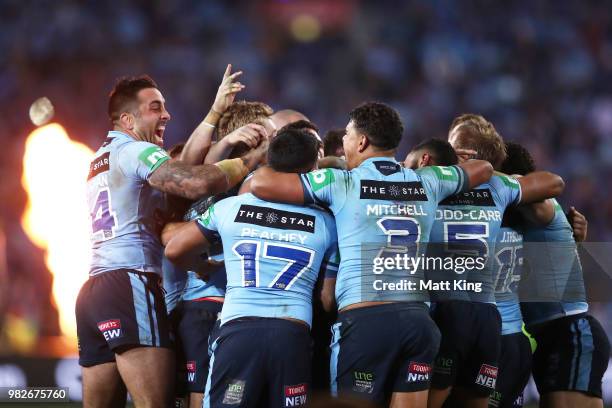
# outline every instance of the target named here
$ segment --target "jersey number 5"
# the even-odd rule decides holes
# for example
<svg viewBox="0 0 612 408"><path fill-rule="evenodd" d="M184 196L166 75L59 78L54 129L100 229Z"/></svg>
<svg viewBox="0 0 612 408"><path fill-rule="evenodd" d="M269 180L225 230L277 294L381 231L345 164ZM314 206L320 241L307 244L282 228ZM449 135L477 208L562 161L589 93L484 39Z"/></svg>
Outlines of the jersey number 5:
<svg viewBox="0 0 612 408"><path fill-rule="evenodd" d="M268 286L276 289L288 290L296 280L305 270L311 266L314 256L314 251L304 248L283 244L274 244L266 242L263 245L263 258L285 261L286 265L277 273ZM243 282L244 287L260 287L259 270L260 266L259 263L262 243L257 241L243 240L236 243L232 248L234 253L239 256L242 262Z"/></svg>

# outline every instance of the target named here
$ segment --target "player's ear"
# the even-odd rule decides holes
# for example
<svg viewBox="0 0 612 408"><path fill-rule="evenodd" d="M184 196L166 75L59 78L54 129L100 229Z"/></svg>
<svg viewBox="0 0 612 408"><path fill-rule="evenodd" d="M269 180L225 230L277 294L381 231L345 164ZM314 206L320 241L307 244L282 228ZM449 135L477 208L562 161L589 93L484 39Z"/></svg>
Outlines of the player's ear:
<svg viewBox="0 0 612 408"><path fill-rule="evenodd" d="M418 167L419 168L425 167L428 166L433 165L432 158L428 153L423 153L423 154L419 160Z"/></svg>
<svg viewBox="0 0 612 408"><path fill-rule="evenodd" d="M362 134L360 136L360 140L358 146L358 152L361 153L366 150L370 143L366 136Z"/></svg>
<svg viewBox="0 0 612 408"><path fill-rule="evenodd" d="M133 114L129 112L122 112L119 118L119 122L121 123L122 127L126 129L131 130L134 128L134 120L135 118Z"/></svg>

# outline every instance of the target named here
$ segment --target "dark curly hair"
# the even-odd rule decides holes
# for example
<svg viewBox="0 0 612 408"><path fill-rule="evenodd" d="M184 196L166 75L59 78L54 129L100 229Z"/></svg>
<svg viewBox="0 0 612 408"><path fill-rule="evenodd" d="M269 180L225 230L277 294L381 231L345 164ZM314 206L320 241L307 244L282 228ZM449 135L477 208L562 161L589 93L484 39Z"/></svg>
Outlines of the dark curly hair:
<svg viewBox="0 0 612 408"><path fill-rule="evenodd" d="M535 162L527 149L523 146L517 143L511 142L506 142L505 145L507 156L505 160L502 164L500 170L504 173L512 175L513 174L526 175L536 170Z"/></svg>
<svg viewBox="0 0 612 408"><path fill-rule="evenodd" d="M307 131L302 129L289 129L284 126L270 143L267 154L268 165L277 171L283 172L294 173L308 172L313 168L317 160L318 156L319 141L311 134Z"/></svg>
<svg viewBox="0 0 612 408"><path fill-rule="evenodd" d="M137 95L140 90L150 88L158 88L158 87L154 80L149 75L143 75L136 77L123 77L118 79L115 84L109 95L108 108L108 115L112 123L118 120L120 116L123 112L132 111L137 108Z"/></svg>
<svg viewBox="0 0 612 408"><path fill-rule="evenodd" d="M448 141L436 138L432 138L419 143L410 150L414 152L421 150L426 150L433 158L437 165L448 166L454 165L458 163L458 158L453 148Z"/></svg>
<svg viewBox="0 0 612 408"><path fill-rule="evenodd" d="M359 132L364 134L372 145L382 149L392 149L397 148L401 140L404 128L398 112L391 107L385 104L377 102L367 102L360 105L349 113L349 117L353 122L355 129Z"/></svg>

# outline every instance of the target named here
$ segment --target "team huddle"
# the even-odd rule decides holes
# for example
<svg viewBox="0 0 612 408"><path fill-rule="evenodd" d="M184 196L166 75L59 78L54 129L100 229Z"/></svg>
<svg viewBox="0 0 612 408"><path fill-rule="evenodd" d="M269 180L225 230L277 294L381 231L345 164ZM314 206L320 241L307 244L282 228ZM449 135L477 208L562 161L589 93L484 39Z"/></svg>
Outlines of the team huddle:
<svg viewBox="0 0 612 408"><path fill-rule="evenodd" d="M504 141L492 124L479 114L461 114L450 124L448 140L430 139L416 145L402 163L394 159L404 131L399 113L384 103L366 102L351 110L345 130L330 131L322 141L317 126L297 111L274 111L263 102L233 101L244 87L228 65L211 110L185 143L164 151L163 136L170 115L156 83L147 76L119 79L109 97L108 113L113 126L91 164L86 186L91 215L93 255L89 278L77 298L76 314L85 407L125 406L128 391L136 407L290 407L297 406L484 407L522 407L522 391L533 374L542 407L603 407L601 384L610 354L609 340L598 321L590 317L576 242L587 239L587 219L573 208L566 214L555 199L565 189L561 177L538 169L524 146Z"/></svg>

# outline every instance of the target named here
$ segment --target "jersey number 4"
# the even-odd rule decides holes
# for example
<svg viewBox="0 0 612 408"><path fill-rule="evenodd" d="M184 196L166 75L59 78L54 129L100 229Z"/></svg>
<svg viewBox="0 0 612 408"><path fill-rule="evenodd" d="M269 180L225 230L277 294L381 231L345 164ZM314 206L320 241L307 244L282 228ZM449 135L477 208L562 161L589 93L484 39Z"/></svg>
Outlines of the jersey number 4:
<svg viewBox="0 0 612 408"><path fill-rule="evenodd" d="M286 264L275 276L267 287L288 290L304 271L312 265L314 255L314 251L304 248L283 244L274 244L266 242L263 243L263 256L261 255L262 243L257 241L243 240L236 243L232 248L234 253L240 257L242 263L243 283L243 287L260 287L260 281L259 276L260 264L259 262L262 257L267 259L284 261Z"/></svg>
<svg viewBox="0 0 612 408"><path fill-rule="evenodd" d="M101 237L98 240L104 241L114 237L117 224L116 215L111 206L111 198L109 190L107 188L99 190L94 206L91 212L92 228L93 236L96 238Z"/></svg>

